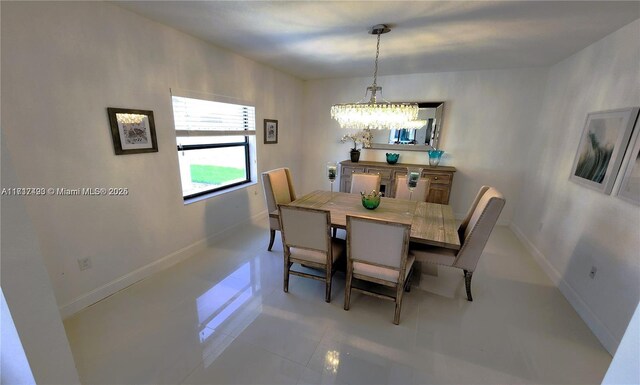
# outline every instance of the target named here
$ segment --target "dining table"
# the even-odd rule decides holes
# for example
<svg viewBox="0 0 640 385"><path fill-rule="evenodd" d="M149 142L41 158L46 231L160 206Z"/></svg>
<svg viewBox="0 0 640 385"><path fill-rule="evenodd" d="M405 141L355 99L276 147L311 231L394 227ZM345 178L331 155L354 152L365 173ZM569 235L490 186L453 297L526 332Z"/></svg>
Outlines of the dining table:
<svg viewBox="0 0 640 385"><path fill-rule="evenodd" d="M410 241L424 244L457 250L461 248L455 219L451 206L427 202L420 202L394 198L382 197L380 204L376 209L370 210L362 206L360 194L316 190L289 203L288 205L326 210L330 211L331 223L332 227L346 229L346 215L378 219L411 225ZM278 214L277 210L269 214L277 219Z"/></svg>

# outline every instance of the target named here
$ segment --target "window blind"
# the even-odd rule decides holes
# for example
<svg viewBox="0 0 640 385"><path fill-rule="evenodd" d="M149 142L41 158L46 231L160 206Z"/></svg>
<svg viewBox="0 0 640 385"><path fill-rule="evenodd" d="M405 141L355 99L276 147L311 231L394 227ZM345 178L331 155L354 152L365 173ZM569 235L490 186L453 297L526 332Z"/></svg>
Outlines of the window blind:
<svg viewBox="0 0 640 385"><path fill-rule="evenodd" d="M177 136L204 136L255 135L255 107L251 106L218 102L176 96L172 96L173 108L175 125Z"/></svg>

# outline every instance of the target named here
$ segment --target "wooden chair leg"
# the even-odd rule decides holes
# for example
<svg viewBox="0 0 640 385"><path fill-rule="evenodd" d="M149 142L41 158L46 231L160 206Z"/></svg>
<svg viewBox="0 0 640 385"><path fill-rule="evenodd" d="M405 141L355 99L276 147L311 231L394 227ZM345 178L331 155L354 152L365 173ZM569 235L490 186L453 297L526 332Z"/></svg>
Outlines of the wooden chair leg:
<svg viewBox="0 0 640 385"><path fill-rule="evenodd" d="M289 257L286 250L285 249L284 264L284 272L283 289L285 293L288 293L289 284L290 268L292 264L289 261Z"/></svg>
<svg viewBox="0 0 640 385"><path fill-rule="evenodd" d="M408 275L406 283L404 288L405 292L410 292L412 279L414 272L413 268L412 266L411 270Z"/></svg>
<svg viewBox="0 0 640 385"><path fill-rule="evenodd" d="M325 275L326 282L325 287L326 285L325 302L330 303L331 298L332 278L332 267L330 263L326 267L325 271L326 277Z"/></svg>
<svg viewBox="0 0 640 385"><path fill-rule="evenodd" d="M397 325L399 324L403 295L404 291L403 286L404 286L404 282L400 283L399 282L396 292L395 311L393 324Z"/></svg>
<svg viewBox="0 0 640 385"><path fill-rule="evenodd" d="M344 310L349 310L350 304L351 289L352 281L352 272L349 266L347 266L347 273L345 289L345 295Z"/></svg>
<svg viewBox="0 0 640 385"><path fill-rule="evenodd" d="M268 251L271 251L275 238L275 236L276 230L271 229L270 232L270 239L268 247Z"/></svg>
<svg viewBox="0 0 640 385"><path fill-rule="evenodd" d="M467 297L468 301L473 301L472 295L471 292L471 283L473 272L472 272L465 270L464 271L465 282Z"/></svg>

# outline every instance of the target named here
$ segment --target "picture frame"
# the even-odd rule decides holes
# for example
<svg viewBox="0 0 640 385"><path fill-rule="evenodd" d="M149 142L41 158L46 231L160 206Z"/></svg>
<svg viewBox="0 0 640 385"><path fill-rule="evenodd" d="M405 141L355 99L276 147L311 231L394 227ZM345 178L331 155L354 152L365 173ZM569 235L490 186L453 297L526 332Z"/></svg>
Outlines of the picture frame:
<svg viewBox="0 0 640 385"><path fill-rule="evenodd" d="M617 194L619 198L630 203L640 206L640 128L638 125L638 118L636 118L636 122L634 130L625 155L621 169L621 182Z"/></svg>
<svg viewBox="0 0 640 385"><path fill-rule="evenodd" d="M116 155L122 155L155 152L158 152L158 148L153 111L145 110L118 108L108 107L107 109L114 148Z"/></svg>
<svg viewBox="0 0 640 385"><path fill-rule="evenodd" d="M638 113L638 107L627 108L587 113L586 122L579 143L569 180L584 186L610 195L623 159Z"/></svg>
<svg viewBox="0 0 640 385"><path fill-rule="evenodd" d="M278 144L278 120L268 119L264 119L264 144Z"/></svg>

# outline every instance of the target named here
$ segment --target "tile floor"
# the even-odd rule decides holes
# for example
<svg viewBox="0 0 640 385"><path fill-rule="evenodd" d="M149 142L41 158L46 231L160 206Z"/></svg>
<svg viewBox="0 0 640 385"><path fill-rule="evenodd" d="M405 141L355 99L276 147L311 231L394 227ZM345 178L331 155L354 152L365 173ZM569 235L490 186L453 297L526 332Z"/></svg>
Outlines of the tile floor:
<svg viewBox="0 0 640 385"><path fill-rule="evenodd" d="M282 245L277 240L272 252L267 252L268 231L265 227L249 226L245 231L175 266L138 283L86 309L64 322L79 373L83 384L481 384L593 384L601 382L611 358L559 291L555 288L508 228L497 226L490 239L473 280L474 303L465 300L463 274L458 270L441 268L437 271L424 271L419 286L406 295L399 326L392 325L393 303L353 292L351 311L343 311L344 274L335 275L331 304L324 303L324 287L322 282L292 276L288 295L282 291Z"/></svg>

